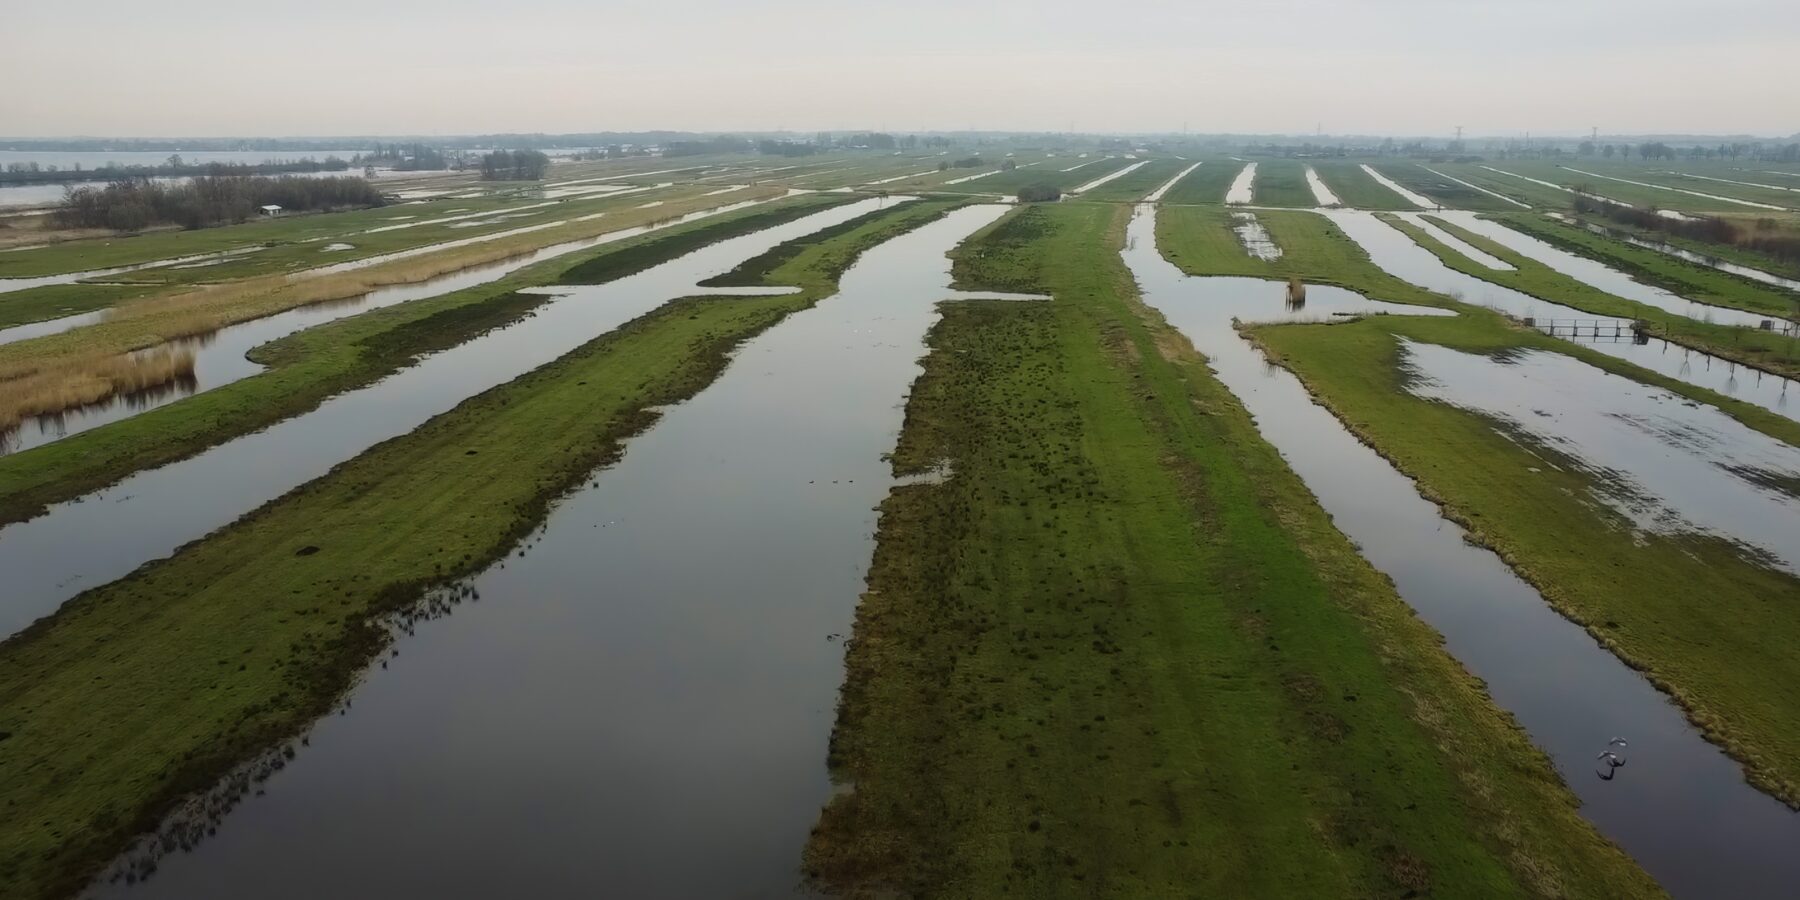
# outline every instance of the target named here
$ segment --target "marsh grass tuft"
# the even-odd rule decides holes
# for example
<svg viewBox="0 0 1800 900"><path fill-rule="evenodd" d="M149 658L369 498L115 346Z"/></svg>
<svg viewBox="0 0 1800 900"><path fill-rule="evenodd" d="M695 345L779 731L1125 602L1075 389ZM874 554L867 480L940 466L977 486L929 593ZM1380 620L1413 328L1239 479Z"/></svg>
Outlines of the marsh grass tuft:
<svg viewBox="0 0 1800 900"><path fill-rule="evenodd" d="M50 415L111 399L192 379L195 359L192 349L165 347L143 353L78 357L21 377L0 381L0 428L11 428L29 417Z"/></svg>

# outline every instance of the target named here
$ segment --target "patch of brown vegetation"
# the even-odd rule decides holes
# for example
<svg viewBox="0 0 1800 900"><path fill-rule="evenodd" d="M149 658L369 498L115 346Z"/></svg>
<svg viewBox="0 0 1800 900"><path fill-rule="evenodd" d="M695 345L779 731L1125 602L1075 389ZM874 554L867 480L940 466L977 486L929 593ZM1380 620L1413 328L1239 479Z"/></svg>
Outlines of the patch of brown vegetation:
<svg viewBox="0 0 1800 900"><path fill-rule="evenodd" d="M0 380L0 429L13 427L27 417L52 414L99 402L113 397L164 386L193 376L195 358L192 349L164 347L143 353L78 357L18 378Z"/></svg>

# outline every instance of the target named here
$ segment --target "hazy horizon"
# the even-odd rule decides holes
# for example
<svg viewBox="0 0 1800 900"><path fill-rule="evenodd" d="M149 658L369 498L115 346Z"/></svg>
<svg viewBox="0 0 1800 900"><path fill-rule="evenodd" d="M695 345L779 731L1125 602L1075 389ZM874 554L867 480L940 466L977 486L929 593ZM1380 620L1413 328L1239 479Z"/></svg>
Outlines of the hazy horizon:
<svg viewBox="0 0 1800 900"><path fill-rule="evenodd" d="M1449 135L1461 124L1469 137L1651 134L1787 136L1799 131L1800 81L1770 77L1800 58L1800 5L1763 0L1727 0L1690 19L1693 4L1656 0L1629 6L1597 0L1539 1L1455 10L1419 0L1381 0L1355 8L1313 0L1252 4L1139 0L1116 6L1003 2L971 9L942 1L877 8L794 0L748 7L702 0L595 9L563 0L525 0L498 9L450 0L427 14L332 0L278 15L215 0L175 0L155 6L97 0L83 8L84 27L71 33L68 15L43 4L14 10L0 46L0 80L31 89L0 92L0 135L14 138L419 135L675 130L690 131L850 130L1135 133ZM71 67L72 46L90 61Z"/></svg>

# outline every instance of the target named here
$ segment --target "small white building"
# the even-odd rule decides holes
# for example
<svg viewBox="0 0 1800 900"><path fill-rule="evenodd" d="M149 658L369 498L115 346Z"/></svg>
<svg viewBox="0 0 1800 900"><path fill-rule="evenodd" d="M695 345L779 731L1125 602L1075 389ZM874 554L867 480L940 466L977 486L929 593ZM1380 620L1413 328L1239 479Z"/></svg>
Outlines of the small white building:
<svg viewBox="0 0 1800 900"><path fill-rule="evenodd" d="M279 205L271 204L260 207L260 210L263 215L269 217L276 217L282 214L284 208Z"/></svg>

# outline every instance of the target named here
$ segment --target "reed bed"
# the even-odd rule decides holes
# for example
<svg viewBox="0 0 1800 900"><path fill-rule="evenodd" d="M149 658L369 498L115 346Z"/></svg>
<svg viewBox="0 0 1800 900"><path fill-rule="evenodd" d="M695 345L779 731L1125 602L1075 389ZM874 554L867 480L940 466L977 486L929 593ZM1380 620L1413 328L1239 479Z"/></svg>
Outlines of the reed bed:
<svg viewBox="0 0 1800 900"><path fill-rule="evenodd" d="M111 355L95 355L70 360L23 377L0 381L0 429L13 427L29 417L55 414L119 396L170 385L193 377L195 358L192 349L161 347L146 352Z"/></svg>
<svg viewBox="0 0 1800 900"><path fill-rule="evenodd" d="M382 287L423 282L453 272L493 264L558 243L597 236L617 230L654 224L721 204L719 198L693 197L669 201L665 206L647 210L625 210L588 222L572 221L558 227L329 275L271 275L211 285L120 304L100 324L0 347L0 383L79 369L89 359L123 354L180 339L208 334L235 324L310 305L352 299ZM774 188L725 198L726 204L770 195Z"/></svg>

